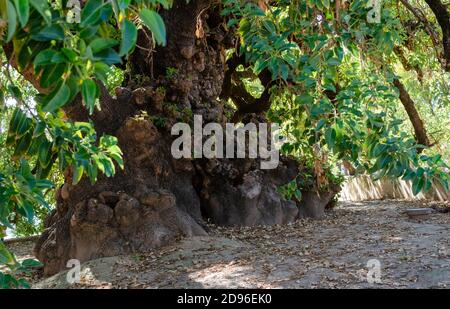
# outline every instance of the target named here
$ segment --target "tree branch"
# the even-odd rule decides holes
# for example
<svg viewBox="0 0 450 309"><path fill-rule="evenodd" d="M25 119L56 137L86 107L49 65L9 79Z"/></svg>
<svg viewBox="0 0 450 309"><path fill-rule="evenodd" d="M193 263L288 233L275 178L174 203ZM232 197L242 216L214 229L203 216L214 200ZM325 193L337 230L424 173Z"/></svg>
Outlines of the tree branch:
<svg viewBox="0 0 450 309"><path fill-rule="evenodd" d="M444 53L443 52L446 63L445 64L445 70L450 73L450 15L445 5L439 0L425 0L425 1L433 12L442 30L443 37L442 41Z"/></svg>
<svg viewBox="0 0 450 309"><path fill-rule="evenodd" d="M418 144L428 147L431 147L432 145L429 140L424 124L415 106L414 102L411 98L409 94L402 83L401 83L399 79L394 79L393 85L398 89L400 94L399 98L405 109L407 113L413 127L415 134L415 138ZM423 149L418 149L419 154Z"/></svg>
<svg viewBox="0 0 450 309"><path fill-rule="evenodd" d="M445 57L438 51L438 47L440 46L439 38L438 40L438 35L434 29L434 28L427 19L424 13L417 8L413 7L407 0L399 0L425 27L425 31L430 35L436 54L438 60L444 68L446 70L448 70L448 59L447 61L443 59Z"/></svg>
<svg viewBox="0 0 450 309"><path fill-rule="evenodd" d="M273 85L271 74L267 69L262 71L258 76L265 89L260 98L256 98L249 94L240 80L236 84L238 85L233 85L233 75L240 64L245 64L245 60L244 56L235 55L227 61L228 68L225 74L221 96L219 97L226 99L231 98L237 107L237 110L233 116L231 121L235 122L239 121L245 114L254 113L259 113L267 111L271 107L270 96L270 89Z"/></svg>
<svg viewBox="0 0 450 309"><path fill-rule="evenodd" d="M402 65L406 71L410 71L413 69L415 70L418 76L418 80L422 83L423 79L423 72L421 68L416 64L417 65L411 65L407 58L406 58L402 49L400 46L395 46L394 48L394 52L397 56L402 64Z"/></svg>

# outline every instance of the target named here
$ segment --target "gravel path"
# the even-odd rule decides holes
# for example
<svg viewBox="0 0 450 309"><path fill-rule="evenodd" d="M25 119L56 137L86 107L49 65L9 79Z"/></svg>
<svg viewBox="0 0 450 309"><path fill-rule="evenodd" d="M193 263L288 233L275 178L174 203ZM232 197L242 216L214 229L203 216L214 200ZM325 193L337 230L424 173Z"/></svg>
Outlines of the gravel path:
<svg viewBox="0 0 450 309"><path fill-rule="evenodd" d="M290 225L259 228L219 228L211 226L210 237L184 239L152 253L100 259L83 264L80 283L69 285L66 280L65 272L37 283L33 287L84 288L450 288L450 213L435 213L420 221L410 219L402 212L407 208L425 207L423 204L395 201L340 203L337 208L328 214L326 219L318 221L302 220ZM376 268L378 262L380 267L378 272ZM374 280L368 283L368 277Z"/></svg>

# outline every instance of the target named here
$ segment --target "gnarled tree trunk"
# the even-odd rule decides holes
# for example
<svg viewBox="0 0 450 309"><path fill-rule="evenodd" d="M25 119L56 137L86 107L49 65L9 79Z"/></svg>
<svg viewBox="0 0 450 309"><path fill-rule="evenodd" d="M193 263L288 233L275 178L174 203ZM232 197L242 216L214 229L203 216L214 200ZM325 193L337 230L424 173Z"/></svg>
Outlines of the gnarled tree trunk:
<svg viewBox="0 0 450 309"><path fill-rule="evenodd" d="M281 224L293 221L300 215L297 203L284 199L277 191L277 187L292 180L299 171L298 165L293 159L283 158L275 170L261 170L257 159L183 159L177 160L172 157L170 150L173 138L170 133L171 126L191 113L202 115L205 122L227 123L223 103L218 99L221 94L226 69L225 50L235 43L223 28L222 20L210 1L196 0L187 4L183 1L176 1L172 9L162 13L167 28L168 46L151 51L150 35L143 31L138 38L139 47L129 59L130 73L126 86L117 90L117 98L111 98L104 89L101 101L102 111L95 114L92 118L99 134L108 133L118 137L120 146L124 153L125 169L118 172L114 178L101 177L93 187L86 179L76 186L72 186L70 171L66 175L65 185L57 192L57 208L46 221L46 228L35 249L36 256L44 263L46 276L61 271L69 259L84 260L153 249L181 236L203 235L207 233L204 223L205 218L222 225L240 225ZM72 120L87 120L87 115L81 104L73 104L65 110ZM311 205L316 211L303 213L322 214L324 206L337 190ZM173 74L167 74L169 67Z"/></svg>

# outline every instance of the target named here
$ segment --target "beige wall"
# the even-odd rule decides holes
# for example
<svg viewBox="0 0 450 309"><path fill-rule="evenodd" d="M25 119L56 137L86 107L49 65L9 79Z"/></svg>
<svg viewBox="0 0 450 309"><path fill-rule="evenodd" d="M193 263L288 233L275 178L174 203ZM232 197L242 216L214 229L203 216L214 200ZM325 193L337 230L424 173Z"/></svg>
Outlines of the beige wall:
<svg viewBox="0 0 450 309"><path fill-rule="evenodd" d="M382 179L374 182L369 176L365 175L359 175L361 176L348 177L342 188L340 195L340 200L345 201L356 201L382 199L393 199L416 200L425 200L446 201L450 201L450 192L445 192L445 189L438 183L434 184L427 193L419 193L418 195L414 196L412 192L411 182L395 179Z"/></svg>

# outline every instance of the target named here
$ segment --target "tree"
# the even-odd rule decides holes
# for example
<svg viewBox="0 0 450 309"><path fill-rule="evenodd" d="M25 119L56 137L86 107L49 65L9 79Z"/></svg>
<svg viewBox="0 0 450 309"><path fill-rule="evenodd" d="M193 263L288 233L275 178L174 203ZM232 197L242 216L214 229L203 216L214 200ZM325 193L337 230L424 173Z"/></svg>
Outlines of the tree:
<svg viewBox="0 0 450 309"><path fill-rule="evenodd" d="M358 171L367 171L376 177L389 176L413 180L414 191L428 190L435 179L448 186L446 163L438 153L419 156L419 149L430 144L415 141L402 124L392 103L398 101L393 47L404 44L404 30L395 3L389 2L381 12L367 6L367 1L252 1L230 0L162 1L88 0L81 3L80 24L67 19L67 1L57 1L53 7L43 0L0 0L2 44L6 61L39 91L35 106L29 106L18 91L6 91L19 102L10 122L7 145L13 148L17 171L0 176L2 224L8 225L11 214L17 212L32 219L34 205L43 203L42 190L53 187L47 178L54 165L64 174L65 182L56 192L57 206L46 220L46 228L36 247L36 256L44 263L46 275L64 269L67 260L73 258L83 260L154 248L182 235L205 235L204 219L223 225L281 224L295 220L301 214L317 214L318 203L323 208L337 192L338 177L328 160L350 162ZM175 159L170 155L172 126L179 121L191 123L193 114L202 116L205 122L241 122L245 123L280 122L288 141L282 148L285 156L276 170L260 170L260 159ZM112 97L107 88L112 65L124 71L125 79Z"/></svg>

